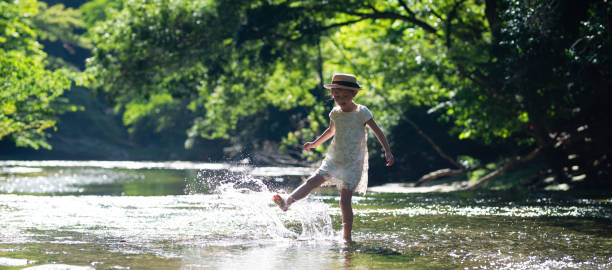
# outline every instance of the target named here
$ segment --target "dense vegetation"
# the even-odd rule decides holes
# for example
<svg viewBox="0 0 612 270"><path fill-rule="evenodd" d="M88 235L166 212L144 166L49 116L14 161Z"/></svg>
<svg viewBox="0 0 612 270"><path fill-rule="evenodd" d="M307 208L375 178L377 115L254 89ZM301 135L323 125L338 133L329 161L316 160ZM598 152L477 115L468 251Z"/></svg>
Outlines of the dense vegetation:
<svg viewBox="0 0 612 270"><path fill-rule="evenodd" d="M61 69L53 71L47 68L46 56L37 40L39 32L35 30L36 19L39 14L39 4L35 1L20 1L15 3L11 1L0 1L0 8L2 12L0 19L0 27L2 35L0 37L0 84L2 88L0 92L0 139L9 138L19 146L25 146L37 149L41 147L50 148L45 136L45 131L55 126L54 114L59 111L76 108L66 106L65 100L60 97L64 91L70 87L70 78L67 70Z"/></svg>
<svg viewBox="0 0 612 270"><path fill-rule="evenodd" d="M326 128L328 112L332 105L323 87L334 72L354 72L365 89L357 96L357 102L368 106L390 138L398 163L391 173L398 178L416 179L428 172L421 181L443 176L467 176L476 180L474 187L529 161L531 174L524 178L538 184L547 181L574 183L608 181L611 166L608 122L611 83L610 68L610 14L612 3L603 0L577 1L566 0L530 1L500 0L347 1L210 1L166 0L145 1L94 0L79 6L80 31L70 28L61 39L92 50L83 72L72 76L112 104L126 126L133 141L157 143L157 147L179 143L191 152L205 152L214 145L224 147L224 156L264 160L265 153L284 153L285 157L271 161L316 161L325 148L308 154L299 148L302 142L312 139ZM34 75L41 89L60 96L68 78L61 70L51 72L41 64L40 70L54 75ZM30 2L32 11L3 12L1 28L10 29L4 21L26 21L38 4ZM382 159L376 140L371 140L373 174L381 175ZM3 89L3 117L10 117L11 108L23 108L28 106L10 106L11 94ZM19 144L24 144L16 124L3 120L2 124L18 130L8 133ZM57 33L26 22L30 33ZM35 34L18 36L20 41L37 39ZM3 5L18 9L12 1L3 1ZM7 45L1 51L3 55L15 49ZM43 128L35 133L44 143ZM42 127L52 127L55 122L47 122Z"/></svg>

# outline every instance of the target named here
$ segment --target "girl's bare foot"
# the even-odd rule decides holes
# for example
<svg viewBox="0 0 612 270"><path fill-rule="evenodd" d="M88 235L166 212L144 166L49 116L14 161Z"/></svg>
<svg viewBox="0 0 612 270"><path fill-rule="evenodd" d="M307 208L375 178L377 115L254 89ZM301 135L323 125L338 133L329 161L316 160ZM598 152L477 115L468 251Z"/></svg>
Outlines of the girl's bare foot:
<svg viewBox="0 0 612 270"><path fill-rule="evenodd" d="M274 194L272 198L273 202L277 204L280 207L282 211L287 211L288 207L288 205L286 201L278 194Z"/></svg>

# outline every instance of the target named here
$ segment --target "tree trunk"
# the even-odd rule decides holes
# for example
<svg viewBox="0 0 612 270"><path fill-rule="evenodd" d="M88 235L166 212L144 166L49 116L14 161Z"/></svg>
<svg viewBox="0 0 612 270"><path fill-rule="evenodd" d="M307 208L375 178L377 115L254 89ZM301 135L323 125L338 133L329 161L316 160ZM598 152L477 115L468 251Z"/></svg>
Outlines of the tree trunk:
<svg viewBox="0 0 612 270"><path fill-rule="evenodd" d="M415 186L419 186L428 181L442 177L449 176L453 177L461 175L467 172L466 170L462 169L453 170L448 168L444 169L442 169L435 171L429 173L424 175L419 179L415 185Z"/></svg>
<svg viewBox="0 0 612 270"><path fill-rule="evenodd" d="M500 28L500 19L498 13L498 7L499 5L498 0L485 0L485 15L489 24L491 31L494 35L497 34Z"/></svg>

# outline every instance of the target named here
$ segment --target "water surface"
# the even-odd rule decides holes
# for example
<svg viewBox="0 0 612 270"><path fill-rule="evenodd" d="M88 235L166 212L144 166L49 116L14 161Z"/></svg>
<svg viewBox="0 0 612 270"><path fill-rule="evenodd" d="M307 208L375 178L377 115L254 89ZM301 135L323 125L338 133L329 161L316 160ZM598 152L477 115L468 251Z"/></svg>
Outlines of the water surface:
<svg viewBox="0 0 612 270"><path fill-rule="evenodd" d="M612 264L612 195L607 193L499 191L458 192L413 194L383 193L354 197L354 244L347 245L342 241L338 196L330 188L295 204L286 214L270 203L273 192L293 189L311 170L307 168L256 168L244 165L170 162L36 162L4 161L0 171L0 267L19 268L55 264L81 269L233 269L397 269L405 268L455 269L611 269Z"/></svg>

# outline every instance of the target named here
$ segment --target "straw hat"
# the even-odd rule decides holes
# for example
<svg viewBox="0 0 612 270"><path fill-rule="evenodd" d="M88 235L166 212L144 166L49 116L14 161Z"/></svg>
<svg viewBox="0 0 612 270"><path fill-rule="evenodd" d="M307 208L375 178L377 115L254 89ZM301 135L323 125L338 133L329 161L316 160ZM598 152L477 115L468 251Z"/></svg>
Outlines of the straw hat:
<svg viewBox="0 0 612 270"><path fill-rule="evenodd" d="M340 88L358 91L362 89L357 83L356 77L354 75L350 74L339 73L335 73L333 76L331 84L325 84L324 87L328 89L335 88Z"/></svg>

